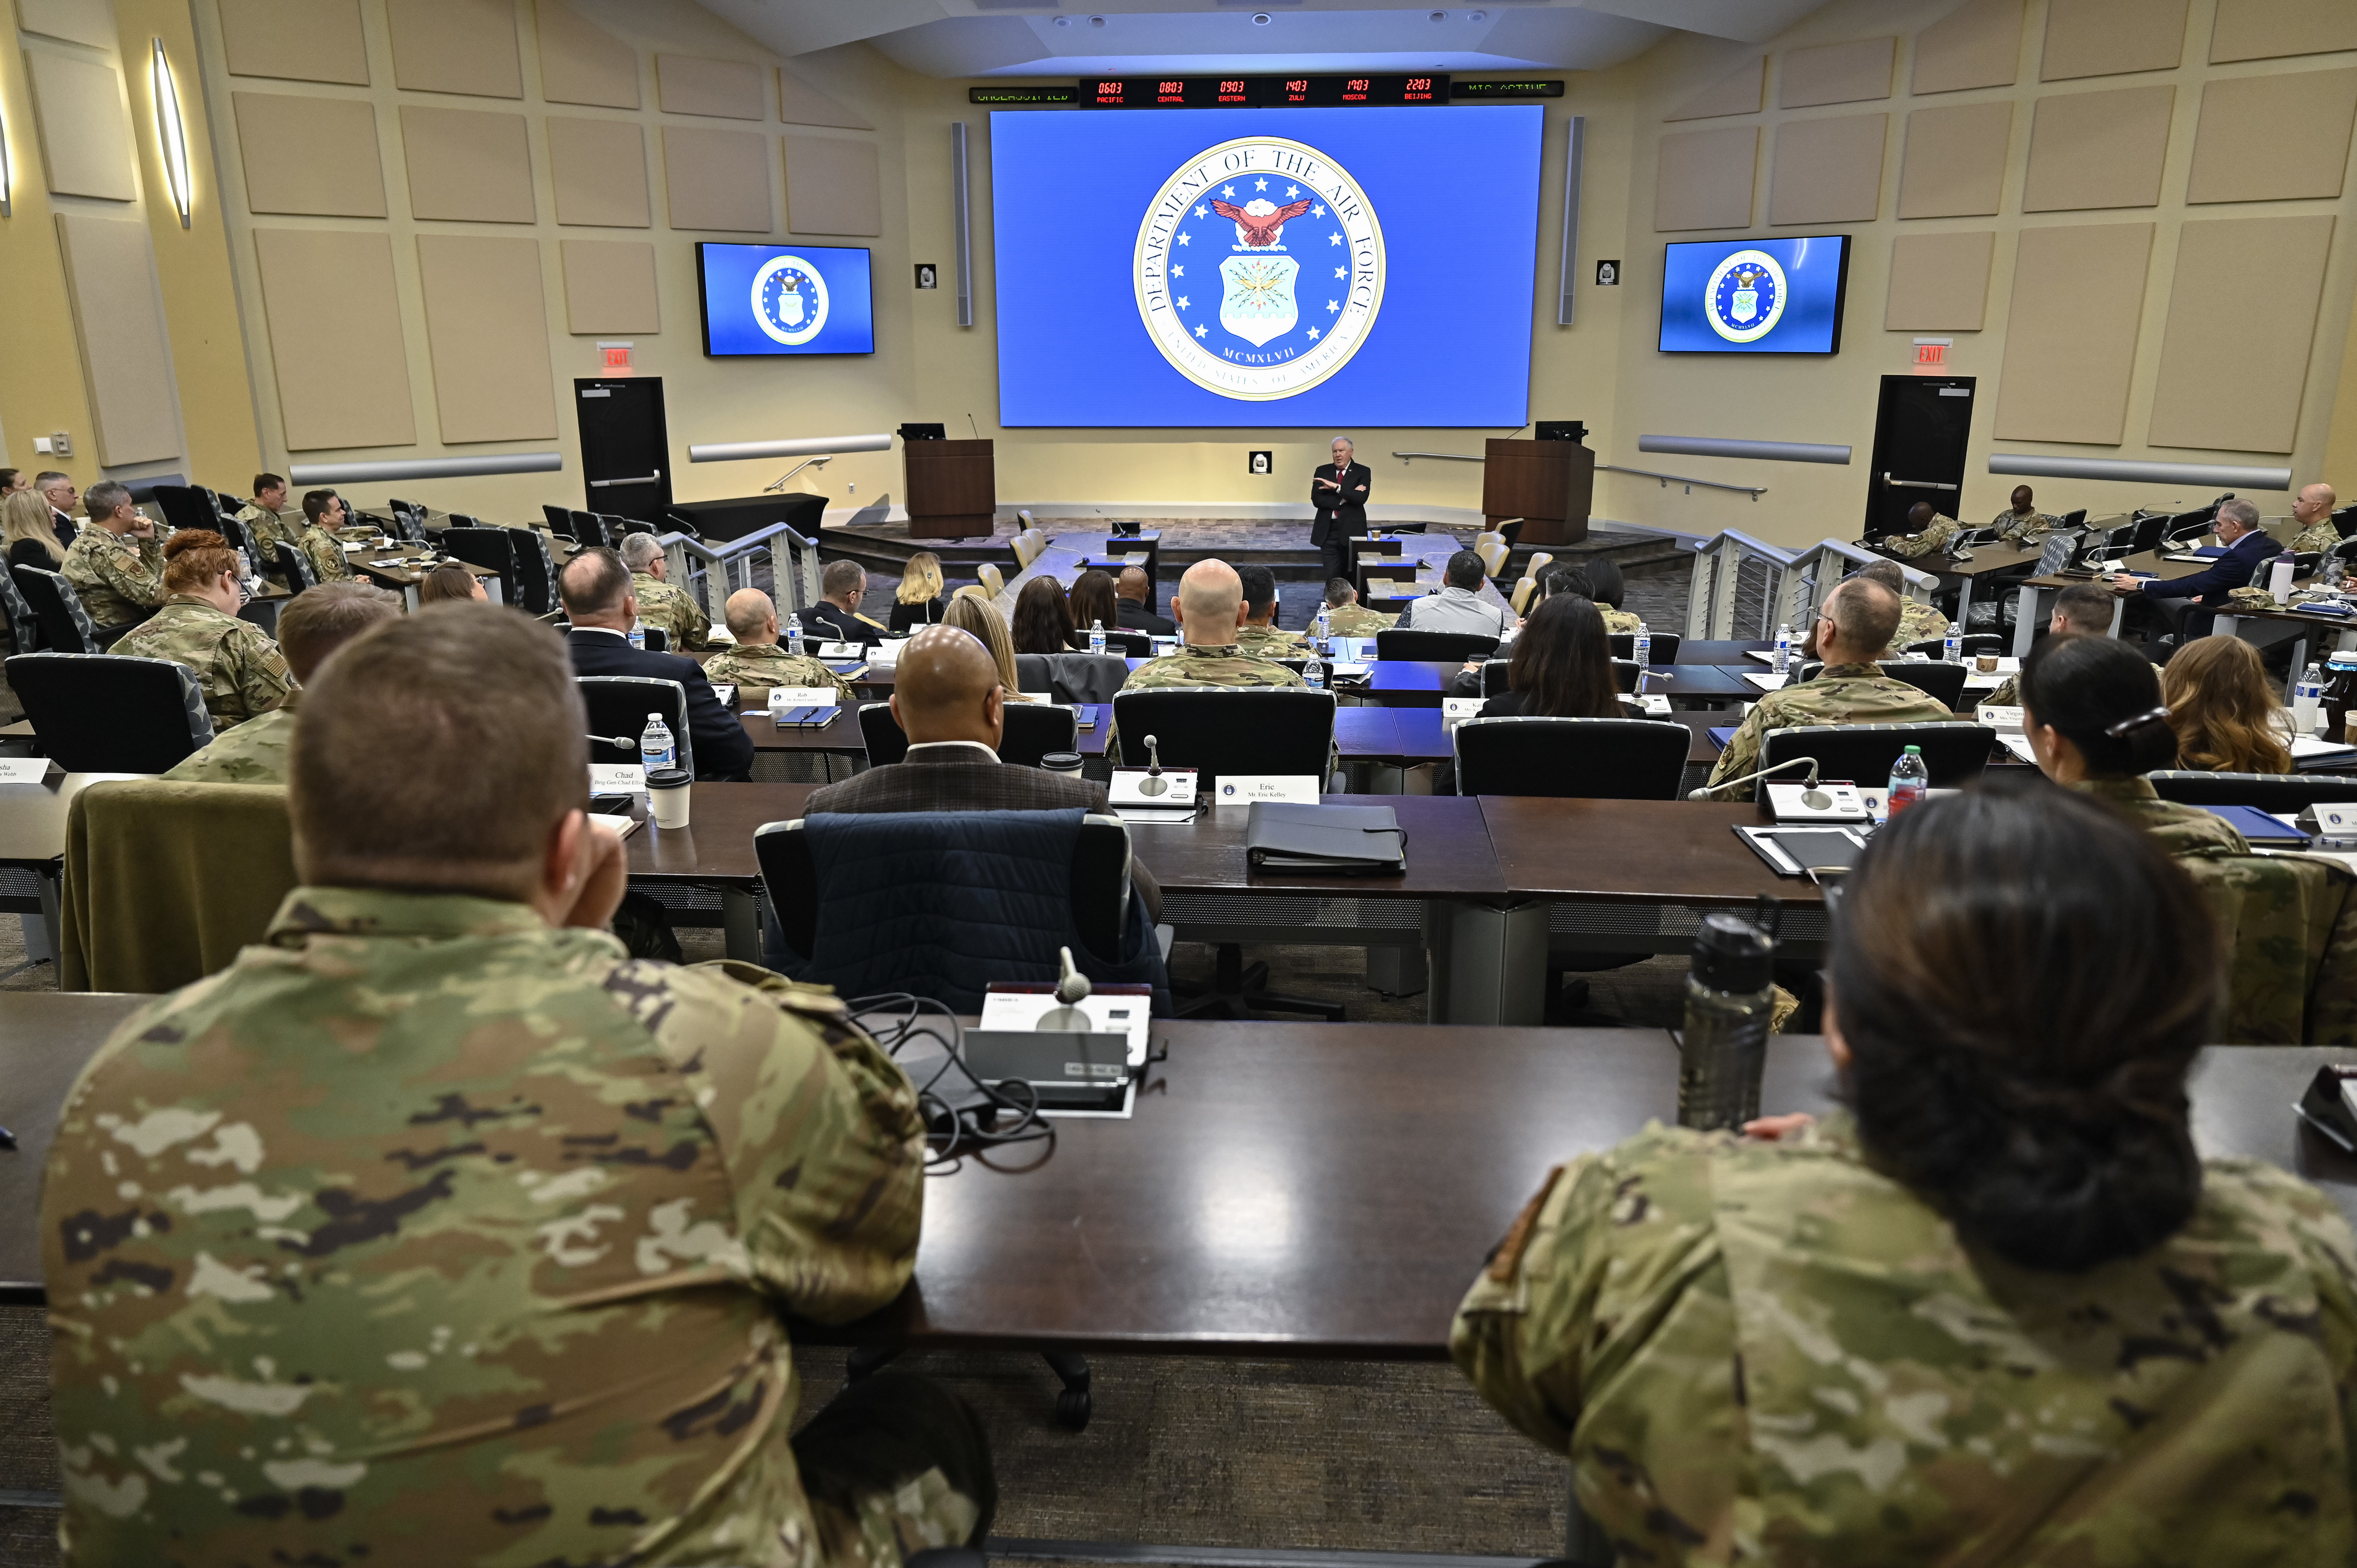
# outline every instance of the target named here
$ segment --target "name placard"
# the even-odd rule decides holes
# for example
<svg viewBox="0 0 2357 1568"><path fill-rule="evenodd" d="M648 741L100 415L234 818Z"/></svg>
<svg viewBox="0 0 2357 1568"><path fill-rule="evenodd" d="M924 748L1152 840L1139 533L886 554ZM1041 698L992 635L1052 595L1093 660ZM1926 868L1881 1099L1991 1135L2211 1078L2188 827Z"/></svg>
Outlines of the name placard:
<svg viewBox="0 0 2357 1568"><path fill-rule="evenodd" d="M51 765L48 757L0 757L0 783L39 783Z"/></svg>
<svg viewBox="0 0 2357 1568"><path fill-rule="evenodd" d="M644 766L634 764L593 764L588 768L591 794L607 796L646 793Z"/></svg>
<svg viewBox="0 0 2357 1568"><path fill-rule="evenodd" d="M1227 775L1221 778L1217 786L1216 802L1220 805L1241 805L1257 801L1317 804L1320 795L1320 779L1316 776L1256 776Z"/></svg>
<svg viewBox="0 0 2357 1568"><path fill-rule="evenodd" d="M773 711L780 708L801 706L833 706L838 704L839 692L833 686L818 687L774 686L770 689L769 705Z"/></svg>

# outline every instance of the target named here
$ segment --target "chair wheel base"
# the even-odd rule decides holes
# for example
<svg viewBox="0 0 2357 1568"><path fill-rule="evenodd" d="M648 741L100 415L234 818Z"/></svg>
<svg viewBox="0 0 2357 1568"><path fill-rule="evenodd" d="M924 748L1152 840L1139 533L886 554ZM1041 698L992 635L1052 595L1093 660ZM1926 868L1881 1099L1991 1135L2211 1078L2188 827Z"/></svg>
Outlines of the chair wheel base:
<svg viewBox="0 0 2357 1568"><path fill-rule="evenodd" d="M1075 1433L1084 1431L1089 1424L1092 1412L1092 1403L1091 1392L1084 1389L1067 1389L1059 1392L1056 1399L1056 1419L1059 1424Z"/></svg>

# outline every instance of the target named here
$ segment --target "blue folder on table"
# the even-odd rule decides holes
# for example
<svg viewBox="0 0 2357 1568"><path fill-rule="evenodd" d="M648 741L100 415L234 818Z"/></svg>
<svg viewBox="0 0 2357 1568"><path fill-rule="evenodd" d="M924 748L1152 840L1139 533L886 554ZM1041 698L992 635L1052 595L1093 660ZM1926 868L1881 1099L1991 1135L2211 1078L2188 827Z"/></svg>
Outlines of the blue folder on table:
<svg viewBox="0 0 2357 1568"><path fill-rule="evenodd" d="M2254 806L2208 804L2202 807L2230 823L2252 844L2271 847L2305 848L2311 843L2310 835L2287 824L2280 819Z"/></svg>
<svg viewBox="0 0 2357 1568"><path fill-rule="evenodd" d="M1722 726L1708 728L1706 733L1717 749L1723 752L1731 742L1738 726Z"/></svg>

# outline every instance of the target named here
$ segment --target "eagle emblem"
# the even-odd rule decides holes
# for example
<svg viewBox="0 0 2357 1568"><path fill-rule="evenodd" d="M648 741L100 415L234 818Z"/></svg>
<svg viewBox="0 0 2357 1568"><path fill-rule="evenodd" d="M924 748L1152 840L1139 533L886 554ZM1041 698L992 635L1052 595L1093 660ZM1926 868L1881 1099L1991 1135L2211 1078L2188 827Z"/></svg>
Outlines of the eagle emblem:
<svg viewBox="0 0 2357 1568"><path fill-rule="evenodd" d="M1237 224L1240 242L1247 248L1265 248L1275 245L1285 223L1308 210L1313 204L1308 198L1279 207L1264 199L1256 199L1240 207L1223 200L1214 199L1209 204L1213 211Z"/></svg>

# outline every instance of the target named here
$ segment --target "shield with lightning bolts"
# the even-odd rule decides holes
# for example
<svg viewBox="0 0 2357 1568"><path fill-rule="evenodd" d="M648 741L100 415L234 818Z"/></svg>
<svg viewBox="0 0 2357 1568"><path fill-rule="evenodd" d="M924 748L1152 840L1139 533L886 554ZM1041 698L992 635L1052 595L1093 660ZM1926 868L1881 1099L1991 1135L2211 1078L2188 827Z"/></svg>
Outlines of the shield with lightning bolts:
<svg viewBox="0 0 2357 1568"><path fill-rule="evenodd" d="M1228 331L1258 348L1291 331L1298 320L1294 287L1300 265L1292 256L1244 253L1232 256L1220 263L1225 287L1220 312L1221 325Z"/></svg>

